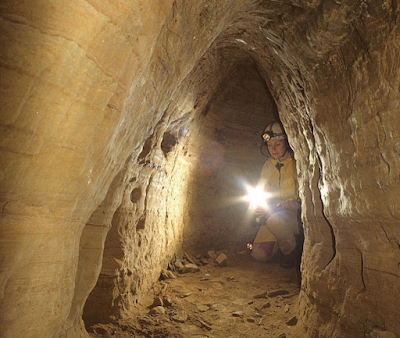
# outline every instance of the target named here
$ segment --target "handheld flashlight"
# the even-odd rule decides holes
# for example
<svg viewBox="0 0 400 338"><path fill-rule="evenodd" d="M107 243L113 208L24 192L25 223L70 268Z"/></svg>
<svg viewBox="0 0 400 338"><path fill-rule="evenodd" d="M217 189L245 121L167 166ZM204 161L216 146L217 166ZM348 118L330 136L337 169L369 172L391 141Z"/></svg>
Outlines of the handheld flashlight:
<svg viewBox="0 0 400 338"><path fill-rule="evenodd" d="M263 187L259 186L251 187L253 186L246 186L247 194L245 198L247 202L248 200L250 209L254 210L258 208L267 209L268 206L267 201L270 197L269 193L264 191Z"/></svg>

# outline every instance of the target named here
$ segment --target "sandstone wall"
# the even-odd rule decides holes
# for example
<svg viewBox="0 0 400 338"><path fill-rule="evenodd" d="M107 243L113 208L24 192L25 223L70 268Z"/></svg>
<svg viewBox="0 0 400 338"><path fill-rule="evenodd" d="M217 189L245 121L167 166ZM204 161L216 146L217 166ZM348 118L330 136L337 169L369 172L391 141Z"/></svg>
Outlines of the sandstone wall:
<svg viewBox="0 0 400 338"><path fill-rule="evenodd" d="M399 294L399 113L399 26L397 20L399 5L394 1L234 1L106 1L100 0L60 2L10 0L0 4L1 178L0 191L1 214L0 223L0 331L2 337L87 337L81 315L88 321L128 315L174 253L179 252L186 237L203 245L196 226L210 210L198 209L199 197L209 194L209 187L204 186L196 166L204 157L203 147L223 128L232 111L217 93L238 63L249 60L269 88L296 154L303 204L303 218L306 236L301 301L301 317L307 325L310 337L362 337L373 328L388 329L400 337L399 312L394 295ZM230 160L232 168L244 169L240 153ZM201 231L210 234L215 222L205 222ZM219 149L224 154L233 142L230 137ZM100 307L95 292L101 292L104 297ZM220 112L210 102L224 104ZM191 193L193 186L199 191L199 196ZM247 121L243 114L236 123Z"/></svg>
<svg viewBox="0 0 400 338"><path fill-rule="evenodd" d="M285 37L288 45L296 46L292 55L302 55L291 63L282 51L280 63L289 70L285 76L272 77L272 81L282 83L284 89L275 95L283 119L290 130L290 135L299 141L293 144L298 162L303 202L303 218L306 234L305 253L303 263L302 309L305 322L312 337L361 337L374 328L392 331L399 336L398 312L391 296L399 292L399 241L398 212L395 207L398 203L398 157L398 75L394 70L398 56L398 27L393 20L399 8L386 2L363 3L354 7L324 2L316 11L308 12L306 20L292 21L292 30L301 32L308 38L300 43Z"/></svg>

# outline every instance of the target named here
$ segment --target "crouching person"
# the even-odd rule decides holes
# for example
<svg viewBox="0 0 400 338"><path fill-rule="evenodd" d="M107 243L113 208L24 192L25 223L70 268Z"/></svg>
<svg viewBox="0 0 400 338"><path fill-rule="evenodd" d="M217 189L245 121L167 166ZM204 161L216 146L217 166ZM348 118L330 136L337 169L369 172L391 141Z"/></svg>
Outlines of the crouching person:
<svg viewBox="0 0 400 338"><path fill-rule="evenodd" d="M269 261L274 259L278 251L277 246L282 255L280 263L283 268L290 268L296 265L300 258L303 235L300 217L300 210L301 204L298 195L298 187L296 175L296 166L292 151L289 146L286 135L281 124L277 122L273 122L266 127L263 135L263 139L266 144L270 156L264 164L261 172L259 185L270 194L270 201L265 208L258 207L255 211L257 217L263 220L258 232L253 242L252 253L253 258L259 261Z"/></svg>

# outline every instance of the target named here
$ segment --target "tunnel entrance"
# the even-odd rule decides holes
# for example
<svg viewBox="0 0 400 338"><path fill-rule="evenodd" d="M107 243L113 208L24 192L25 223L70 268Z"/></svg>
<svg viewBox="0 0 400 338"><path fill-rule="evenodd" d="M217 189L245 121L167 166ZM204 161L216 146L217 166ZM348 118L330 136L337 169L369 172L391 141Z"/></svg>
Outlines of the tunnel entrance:
<svg viewBox="0 0 400 338"><path fill-rule="evenodd" d="M253 223L253 218L242 198L245 192L245 184L256 184L259 180L261 168L267 157L261 136L266 125L278 119L276 106L264 80L253 63L248 60L236 63L196 121L197 135L189 140L185 153L195 152L187 197L187 217L183 231L183 247L169 263L159 280L146 295L138 296L145 275L151 273L151 264L132 266L145 249L148 242L144 234L150 228L148 212L144 209L141 215L132 217L142 204L151 207L148 201L149 189L140 184L140 174L135 173L135 180L129 180L126 199L116 211L107 238L104 252L102 273L86 304L83 318L87 329L93 337L103 336L126 337L133 333L136 337L186 337L191 334L198 336L212 329L213 337L226 337L226 331L230 330L235 338L238 327L249 337L258 337L267 331L284 333L284 326L290 325L293 332L299 329L295 316L297 296L299 289L299 273L296 268L285 270L275 261L268 264L257 262L252 258L245 244L254 239L258 229ZM160 147L164 157L173 156L179 141L173 133L164 134ZM152 166L153 141L146 143L138 164L148 168ZM182 272L182 266L194 264L195 269ZM124 245L129 242L128 251Z"/></svg>
<svg viewBox="0 0 400 338"><path fill-rule="evenodd" d="M189 194L190 219L185 222L192 225L185 228L184 239L185 250L224 249L231 247L239 249L255 236L254 231L250 225L251 221L247 212L247 205L238 199L245 193L244 183L253 184L258 182L261 168L267 157L260 151L262 144L262 132L267 124L279 118L274 101L264 81L257 70L256 66L250 61L246 60L235 65L220 86L199 118L199 134L202 136L194 141L198 154Z"/></svg>

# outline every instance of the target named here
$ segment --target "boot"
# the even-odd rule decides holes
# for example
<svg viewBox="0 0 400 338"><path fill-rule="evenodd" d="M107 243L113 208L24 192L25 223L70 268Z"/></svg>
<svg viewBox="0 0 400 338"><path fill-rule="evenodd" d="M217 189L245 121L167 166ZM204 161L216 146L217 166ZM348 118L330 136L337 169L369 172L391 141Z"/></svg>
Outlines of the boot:
<svg viewBox="0 0 400 338"><path fill-rule="evenodd" d="M296 263L296 259L297 255L296 253L296 249L291 252L291 253L287 255L283 255L281 260L280 262L280 266L283 268L292 268L294 267Z"/></svg>

